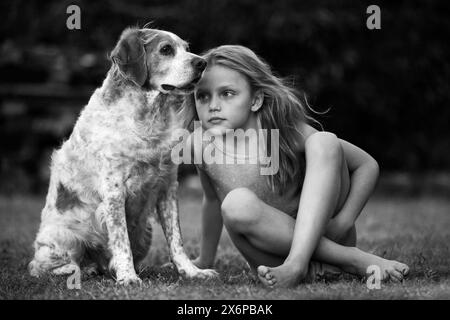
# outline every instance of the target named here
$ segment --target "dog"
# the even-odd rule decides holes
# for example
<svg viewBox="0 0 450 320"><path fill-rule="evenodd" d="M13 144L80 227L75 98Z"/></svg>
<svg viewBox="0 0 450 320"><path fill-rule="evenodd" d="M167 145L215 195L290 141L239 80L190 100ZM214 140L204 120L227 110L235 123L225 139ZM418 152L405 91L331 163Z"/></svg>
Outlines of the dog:
<svg viewBox="0 0 450 320"><path fill-rule="evenodd" d="M92 268L115 275L117 283L126 285L141 282L134 268L147 254L151 244L153 212L157 213L169 246L170 258L180 274L188 278L210 278L218 275L214 270L197 268L184 252L180 230L177 199L177 167L171 160L171 133L178 123L171 96L191 93L206 67L206 60L189 52L187 43L174 34L166 31L144 28L126 28L110 56L112 65L101 87L95 90L88 103L82 111L68 140L52 154L50 182L46 202L41 214L41 222L34 244L35 256L29 264L29 271L32 276L38 276L45 272L60 274L73 273L74 266Z"/></svg>

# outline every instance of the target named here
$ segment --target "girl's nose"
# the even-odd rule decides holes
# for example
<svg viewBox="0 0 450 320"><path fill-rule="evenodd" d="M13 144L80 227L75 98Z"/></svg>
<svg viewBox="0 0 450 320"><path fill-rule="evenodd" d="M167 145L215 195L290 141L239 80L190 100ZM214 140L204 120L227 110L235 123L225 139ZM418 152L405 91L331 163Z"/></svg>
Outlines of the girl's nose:
<svg viewBox="0 0 450 320"><path fill-rule="evenodd" d="M209 111L212 112L216 111L220 111L221 109L219 101L215 98L212 98L209 105Z"/></svg>

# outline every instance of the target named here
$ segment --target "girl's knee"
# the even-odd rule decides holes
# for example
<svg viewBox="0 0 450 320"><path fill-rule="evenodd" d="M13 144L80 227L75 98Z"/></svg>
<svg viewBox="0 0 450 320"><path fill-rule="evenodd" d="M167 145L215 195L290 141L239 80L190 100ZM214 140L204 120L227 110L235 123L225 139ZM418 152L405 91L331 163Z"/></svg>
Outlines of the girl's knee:
<svg viewBox="0 0 450 320"><path fill-rule="evenodd" d="M322 159L328 162L333 161L337 163L341 164L343 157L343 150L339 140L335 134L328 132L317 132L308 138L305 143L305 147L308 153L313 156L315 160Z"/></svg>
<svg viewBox="0 0 450 320"><path fill-rule="evenodd" d="M340 182L340 188L337 207L336 214L341 210L347 200L349 192L350 192L350 175L346 161L344 155L342 155L343 159L341 167Z"/></svg>
<svg viewBox="0 0 450 320"><path fill-rule="evenodd" d="M229 192L222 201L221 209L224 222L226 226L236 231L245 231L259 219L259 212L258 205L260 200L254 192L246 188L237 188Z"/></svg>

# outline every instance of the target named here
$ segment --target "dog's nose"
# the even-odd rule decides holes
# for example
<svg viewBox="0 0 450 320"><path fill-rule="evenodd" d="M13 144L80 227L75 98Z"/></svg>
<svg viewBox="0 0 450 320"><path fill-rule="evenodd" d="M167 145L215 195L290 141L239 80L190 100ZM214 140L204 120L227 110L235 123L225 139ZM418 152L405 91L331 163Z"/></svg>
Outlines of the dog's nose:
<svg viewBox="0 0 450 320"><path fill-rule="evenodd" d="M191 62L194 68L201 72L206 68L207 64L206 60L205 60L202 58L196 57L191 60Z"/></svg>

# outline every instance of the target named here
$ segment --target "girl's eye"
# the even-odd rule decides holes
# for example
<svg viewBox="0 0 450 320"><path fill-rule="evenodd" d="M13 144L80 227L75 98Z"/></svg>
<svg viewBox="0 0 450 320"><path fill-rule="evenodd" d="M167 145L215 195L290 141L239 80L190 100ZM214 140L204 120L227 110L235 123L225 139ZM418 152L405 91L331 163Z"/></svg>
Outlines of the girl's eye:
<svg viewBox="0 0 450 320"><path fill-rule="evenodd" d="M207 100L207 95L203 93L198 93L196 97L198 101L203 102Z"/></svg>
<svg viewBox="0 0 450 320"><path fill-rule="evenodd" d="M233 91L227 90L223 92L223 95L226 97L230 97L235 95L235 93Z"/></svg>
<svg viewBox="0 0 450 320"><path fill-rule="evenodd" d="M171 55L175 54L174 53L174 48L170 45L163 45L165 46L161 47L160 52L161 54L166 56Z"/></svg>

